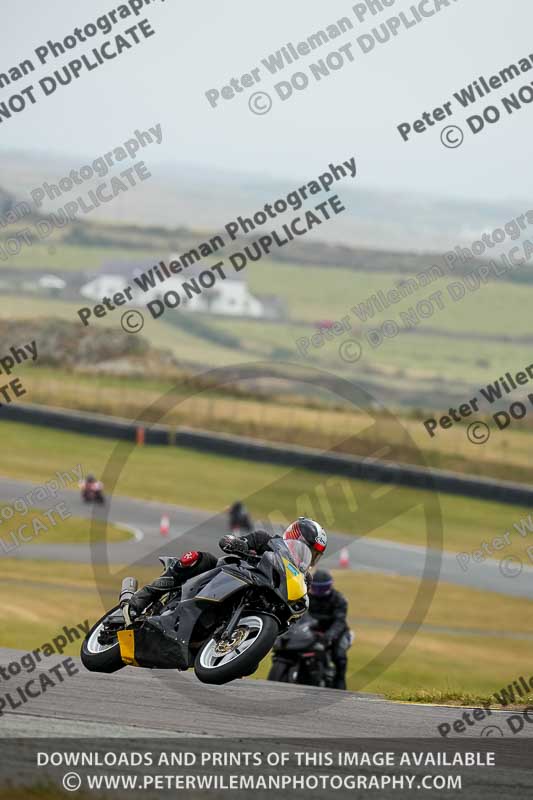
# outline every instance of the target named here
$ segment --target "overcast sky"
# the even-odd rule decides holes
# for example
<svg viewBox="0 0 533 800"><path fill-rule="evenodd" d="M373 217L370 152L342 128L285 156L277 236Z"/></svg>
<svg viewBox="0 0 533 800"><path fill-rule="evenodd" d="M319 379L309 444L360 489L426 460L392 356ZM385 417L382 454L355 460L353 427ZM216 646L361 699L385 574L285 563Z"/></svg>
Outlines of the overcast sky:
<svg viewBox="0 0 533 800"><path fill-rule="evenodd" d="M528 198L531 194L533 103L475 137L469 131L461 149L444 150L436 128L403 144L395 125L412 120L450 99L453 93L479 75L489 75L533 52L533 5L530 0L458 0L442 11L365 56L354 43L355 60L318 84L312 79L308 89L281 103L272 86L302 67L296 65L275 79L261 66L262 82L256 87L269 92L275 100L270 114L255 117L248 108L249 91L213 110L206 101L205 92L261 65L261 59L288 42L298 42L346 15L352 19L356 29L302 61L304 67L402 10L407 10L414 0L398 0L380 16L359 24L352 10L354 3L343 0L271 0L267 3L236 0L177 3L155 1L145 12L157 34L107 63L45 99L40 92L38 104L0 124L1 149L43 150L64 155L95 157L128 138L134 129L163 124L163 145L150 151L150 161L170 161L284 177L311 177L327 163L357 156L360 183L367 187L487 200ZM91 0L91 4L64 0L27 0L23 3L9 3L3 14L0 73L28 58L36 59L33 50L50 39L59 39L121 4L112 0ZM108 38L101 35L0 91L0 102ZM508 87L509 93L533 79L533 70ZM110 36L129 26L131 20L123 20ZM464 125L464 110L450 120Z"/></svg>

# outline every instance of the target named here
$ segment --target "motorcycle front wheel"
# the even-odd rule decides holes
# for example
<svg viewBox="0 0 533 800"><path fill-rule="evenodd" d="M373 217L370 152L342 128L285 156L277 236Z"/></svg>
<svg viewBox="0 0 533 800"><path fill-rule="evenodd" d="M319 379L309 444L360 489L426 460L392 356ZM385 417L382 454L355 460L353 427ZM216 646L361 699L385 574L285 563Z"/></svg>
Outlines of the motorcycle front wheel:
<svg viewBox="0 0 533 800"><path fill-rule="evenodd" d="M258 612L241 617L233 635L231 643L224 642L214 637L207 641L197 654L194 667L195 673L199 680L205 683L216 684L220 685L253 673L260 662L272 647L279 633L278 623L269 615Z"/></svg>

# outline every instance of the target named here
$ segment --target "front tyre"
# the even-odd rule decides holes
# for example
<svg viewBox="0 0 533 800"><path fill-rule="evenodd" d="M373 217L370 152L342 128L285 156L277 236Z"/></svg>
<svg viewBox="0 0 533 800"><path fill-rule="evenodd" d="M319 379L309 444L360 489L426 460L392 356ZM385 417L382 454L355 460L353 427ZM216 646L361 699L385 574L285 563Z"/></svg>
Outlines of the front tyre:
<svg viewBox="0 0 533 800"><path fill-rule="evenodd" d="M290 664L284 661L274 659L270 670L268 675L267 680L271 681L280 682L289 682L290 668Z"/></svg>
<svg viewBox="0 0 533 800"><path fill-rule="evenodd" d="M118 607L106 613L88 632L82 644L80 655L82 663L90 671L112 674L125 666L120 654L120 647L116 636L108 637L112 640L105 644L99 643L99 638L104 629L104 625L115 612L116 614Z"/></svg>
<svg viewBox="0 0 533 800"><path fill-rule="evenodd" d="M241 617L233 635L231 643L223 642L216 638L212 638L206 642L196 656L194 668L196 675L201 682L220 685L253 673L261 660L271 649L279 633L279 625L271 616L258 612Z"/></svg>

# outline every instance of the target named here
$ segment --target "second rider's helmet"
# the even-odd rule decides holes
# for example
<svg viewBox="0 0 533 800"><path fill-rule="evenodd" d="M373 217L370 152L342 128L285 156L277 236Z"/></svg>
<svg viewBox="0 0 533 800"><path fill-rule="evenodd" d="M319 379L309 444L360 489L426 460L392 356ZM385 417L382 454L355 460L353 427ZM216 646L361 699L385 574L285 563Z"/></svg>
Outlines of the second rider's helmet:
<svg viewBox="0 0 533 800"><path fill-rule="evenodd" d="M328 570L318 569L313 575L313 579L309 591L312 596L322 598L331 595L333 588L333 579L331 574Z"/></svg>

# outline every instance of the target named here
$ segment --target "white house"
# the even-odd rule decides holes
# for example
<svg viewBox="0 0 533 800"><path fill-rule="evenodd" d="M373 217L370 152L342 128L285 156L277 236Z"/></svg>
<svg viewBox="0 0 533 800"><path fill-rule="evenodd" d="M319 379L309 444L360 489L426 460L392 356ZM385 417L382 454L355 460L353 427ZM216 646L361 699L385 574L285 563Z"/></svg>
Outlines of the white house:
<svg viewBox="0 0 533 800"><path fill-rule="evenodd" d="M209 313L223 315L259 318L265 316L265 310L262 302L251 294L243 276L235 274L225 280L217 282L211 289L203 289L201 294L194 294L183 303L183 307L188 311ZM188 280L197 276L187 274Z"/></svg>
<svg viewBox="0 0 533 800"><path fill-rule="evenodd" d="M268 302L256 297L250 292L244 275L240 273L232 273L224 280L218 279L211 289L202 288L200 294L190 292L190 298L182 287L186 282L199 286L198 277L208 266L193 265L178 275L174 275L163 282L157 282L154 288L144 292L136 286L133 277L143 271L146 267L136 269L133 276L124 274L124 267L120 270L122 274L109 273L100 275L81 287L80 292L82 296L97 302L106 296L111 297L129 285L133 288L131 305L142 306L153 300L160 299L169 291L176 291L182 299L179 308L191 312L257 318L271 318L275 316ZM169 260L176 260L177 256L171 256Z"/></svg>
<svg viewBox="0 0 533 800"><path fill-rule="evenodd" d="M122 275L104 274L92 280L80 288L80 295L96 302L101 301L104 296L111 297L116 293L123 291L127 283Z"/></svg>
<svg viewBox="0 0 533 800"><path fill-rule="evenodd" d="M169 291L176 291L181 299L180 308L189 312L206 313L223 315L260 318L266 316L265 304L259 299L252 295L248 288L244 275L237 273L233 273L224 280L218 279L211 289L201 288L201 292L197 295L192 288L188 293L181 287L187 283L192 286L201 286L198 282L199 275L206 270L208 266L193 265L179 274L159 283L152 289L134 296L137 301L149 302L155 299L159 299ZM177 260L177 256L171 255L169 261Z"/></svg>

